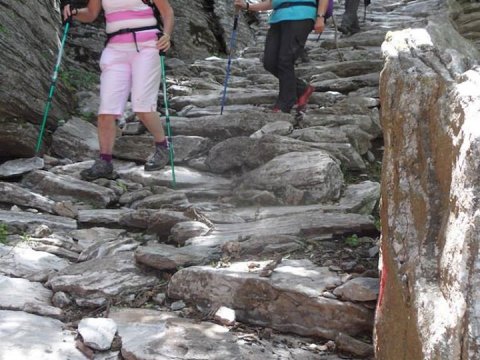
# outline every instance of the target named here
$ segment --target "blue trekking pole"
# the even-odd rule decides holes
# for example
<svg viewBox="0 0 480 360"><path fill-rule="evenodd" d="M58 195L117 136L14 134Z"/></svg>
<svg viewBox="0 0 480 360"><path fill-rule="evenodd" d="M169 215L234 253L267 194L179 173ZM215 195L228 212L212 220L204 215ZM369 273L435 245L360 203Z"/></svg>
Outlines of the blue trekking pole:
<svg viewBox="0 0 480 360"><path fill-rule="evenodd" d="M221 115L223 114L224 104L225 106L226 95L228 82L230 73L231 65L231 59L236 43L237 32L240 9L235 7L235 11L233 28L230 40L229 52L228 63L227 62L226 76L224 82L224 86L221 104Z"/></svg>
<svg viewBox="0 0 480 360"><path fill-rule="evenodd" d="M171 128L169 111L168 102L167 87L166 82L165 59L165 52L161 51L160 52L161 71L163 94L166 120L167 132L169 151L169 155L172 172L172 187L175 188L176 184L175 172L174 167L174 156L173 141L171 133Z"/></svg>
<svg viewBox="0 0 480 360"><path fill-rule="evenodd" d="M43 168L43 160L39 156L40 150L48 116L52 101L55 90L57 80L62 57L66 41L67 36L70 26L72 19L70 16L65 23L61 44L57 58L51 82L48 98L44 109L44 113L42 122L35 150L35 158L40 159Z"/></svg>

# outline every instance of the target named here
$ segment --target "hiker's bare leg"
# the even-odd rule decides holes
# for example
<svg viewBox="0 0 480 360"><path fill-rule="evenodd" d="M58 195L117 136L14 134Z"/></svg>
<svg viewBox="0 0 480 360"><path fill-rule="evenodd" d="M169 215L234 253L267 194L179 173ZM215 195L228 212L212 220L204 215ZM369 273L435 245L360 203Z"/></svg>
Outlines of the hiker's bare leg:
<svg viewBox="0 0 480 360"><path fill-rule="evenodd" d="M136 112L137 115L141 121L149 131L154 137L156 143L165 141L165 135L163 127L160 118L159 114L156 112L152 112L144 113Z"/></svg>
<svg viewBox="0 0 480 360"><path fill-rule="evenodd" d="M101 154L112 154L116 136L116 125L115 121L117 117L116 115L106 114L102 114L98 116L98 120L97 124L99 145Z"/></svg>

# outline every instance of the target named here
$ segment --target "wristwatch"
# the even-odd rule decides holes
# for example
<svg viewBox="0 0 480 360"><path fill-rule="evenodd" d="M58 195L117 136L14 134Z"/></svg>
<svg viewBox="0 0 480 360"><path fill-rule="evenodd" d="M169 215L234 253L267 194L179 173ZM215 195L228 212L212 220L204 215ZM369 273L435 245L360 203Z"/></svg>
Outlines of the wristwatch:
<svg viewBox="0 0 480 360"><path fill-rule="evenodd" d="M325 19L325 14L321 13L322 14L317 14L317 18L320 18L321 17Z"/></svg>

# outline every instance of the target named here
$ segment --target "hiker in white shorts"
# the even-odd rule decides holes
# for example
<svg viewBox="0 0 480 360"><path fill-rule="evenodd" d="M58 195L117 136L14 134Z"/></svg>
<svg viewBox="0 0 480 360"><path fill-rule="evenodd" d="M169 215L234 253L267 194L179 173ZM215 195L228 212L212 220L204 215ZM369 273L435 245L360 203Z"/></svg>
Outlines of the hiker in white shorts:
<svg viewBox="0 0 480 360"><path fill-rule="evenodd" d="M116 132L115 120L122 115L126 103L130 94L133 110L154 137L155 143L155 151L147 160L144 167L145 171L159 170L169 162L168 144L159 116L156 110L161 75L159 51L166 52L170 47L170 36L173 30L174 20L174 12L168 0L89 0L87 7L77 9L72 7L67 2L63 7L64 20L71 16L75 20L86 23L95 21L102 9L105 13L106 22L107 42L100 60L101 75L100 86L100 103L97 126L100 151L100 157L95 162L92 167L81 172L81 176L86 180L92 180L100 178L111 178L113 174L112 155ZM161 16L163 27L161 31L154 13L157 9Z"/></svg>

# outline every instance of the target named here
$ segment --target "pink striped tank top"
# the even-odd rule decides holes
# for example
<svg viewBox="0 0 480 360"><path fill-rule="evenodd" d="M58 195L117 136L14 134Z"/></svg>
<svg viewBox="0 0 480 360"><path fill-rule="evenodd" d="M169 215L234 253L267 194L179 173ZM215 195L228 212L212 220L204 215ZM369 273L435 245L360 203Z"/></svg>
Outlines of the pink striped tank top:
<svg viewBox="0 0 480 360"><path fill-rule="evenodd" d="M139 0L102 0L102 5L105 13L106 23L106 33L113 33L119 30L128 28L132 29L137 28L155 25L157 23L151 7ZM133 33L118 34L109 40L108 45L123 48L129 48L133 45L135 49ZM136 32L136 40L139 46L155 46L156 34L160 31L157 29Z"/></svg>

